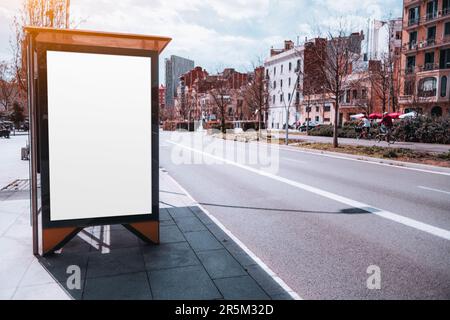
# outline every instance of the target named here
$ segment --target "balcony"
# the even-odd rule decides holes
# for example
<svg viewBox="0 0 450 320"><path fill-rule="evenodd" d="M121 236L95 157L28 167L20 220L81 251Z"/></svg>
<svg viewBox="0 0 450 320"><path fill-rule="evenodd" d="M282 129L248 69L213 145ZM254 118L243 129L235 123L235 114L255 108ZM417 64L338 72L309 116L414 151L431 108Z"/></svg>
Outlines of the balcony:
<svg viewBox="0 0 450 320"><path fill-rule="evenodd" d="M425 25L442 20L450 16L450 8L443 8L445 9L434 12L427 13L427 14L421 17L417 17L409 19L405 24L404 22L404 28L408 30L416 27L420 25Z"/></svg>
<svg viewBox="0 0 450 320"><path fill-rule="evenodd" d="M410 42L406 43L402 46L402 50L404 54L413 53L411 52L418 51L427 50L440 47L441 46L450 44L450 36L445 36L439 39L432 39L424 40L417 42Z"/></svg>

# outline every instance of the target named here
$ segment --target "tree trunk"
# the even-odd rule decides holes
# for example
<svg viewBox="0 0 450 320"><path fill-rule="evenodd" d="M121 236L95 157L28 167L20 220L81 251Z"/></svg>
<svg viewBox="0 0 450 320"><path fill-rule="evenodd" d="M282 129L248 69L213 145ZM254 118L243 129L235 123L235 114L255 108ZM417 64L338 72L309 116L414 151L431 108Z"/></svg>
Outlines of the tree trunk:
<svg viewBox="0 0 450 320"><path fill-rule="evenodd" d="M334 148L338 148L338 135L339 117L339 95L335 95L338 97L335 100L335 117L333 135L333 146Z"/></svg>

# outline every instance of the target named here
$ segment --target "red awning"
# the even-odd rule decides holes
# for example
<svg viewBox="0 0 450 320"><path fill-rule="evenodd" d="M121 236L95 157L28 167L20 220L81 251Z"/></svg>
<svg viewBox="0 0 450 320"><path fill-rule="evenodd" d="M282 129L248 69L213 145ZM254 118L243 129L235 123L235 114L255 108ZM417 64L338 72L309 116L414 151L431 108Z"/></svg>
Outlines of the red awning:
<svg viewBox="0 0 450 320"><path fill-rule="evenodd" d="M369 119L382 119L383 115L382 117L382 114L378 113L373 113L369 115Z"/></svg>

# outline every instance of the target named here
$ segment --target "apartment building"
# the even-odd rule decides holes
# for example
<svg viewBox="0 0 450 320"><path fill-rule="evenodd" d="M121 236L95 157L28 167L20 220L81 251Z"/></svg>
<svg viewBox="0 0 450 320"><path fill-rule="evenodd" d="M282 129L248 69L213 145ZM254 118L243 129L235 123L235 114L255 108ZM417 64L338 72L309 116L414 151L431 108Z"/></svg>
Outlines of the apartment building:
<svg viewBox="0 0 450 320"><path fill-rule="evenodd" d="M402 77L399 102L401 111L407 112L413 110L428 115L441 116L450 114L449 106L450 94L448 81L450 74L450 0L403 0L403 24L401 65Z"/></svg>
<svg viewBox="0 0 450 320"><path fill-rule="evenodd" d="M269 97L268 116L267 125L268 129L282 129L288 123L292 125L299 120L298 106L301 100L301 91L298 84L302 80L298 77L303 66L303 62L304 46L295 46L292 41L286 40L282 49L270 49L270 57L266 59L264 65ZM287 114L285 110L289 109L289 119L286 119Z"/></svg>

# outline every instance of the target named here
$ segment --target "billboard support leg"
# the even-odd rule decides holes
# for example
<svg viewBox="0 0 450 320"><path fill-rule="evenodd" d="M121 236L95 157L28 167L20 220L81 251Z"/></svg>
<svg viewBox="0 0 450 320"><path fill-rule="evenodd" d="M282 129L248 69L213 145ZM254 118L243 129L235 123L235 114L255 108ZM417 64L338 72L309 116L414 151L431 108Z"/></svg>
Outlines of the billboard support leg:
<svg viewBox="0 0 450 320"><path fill-rule="evenodd" d="M159 244L160 243L159 234L159 221L148 221L146 222L141 222L128 224L124 224L125 229L126 228L133 233L146 242L155 244Z"/></svg>
<svg viewBox="0 0 450 320"><path fill-rule="evenodd" d="M43 255L51 253L61 248L74 237L83 229L81 228L73 228L70 227L66 228L53 228L43 229L42 236L42 241Z"/></svg>

